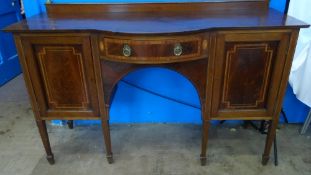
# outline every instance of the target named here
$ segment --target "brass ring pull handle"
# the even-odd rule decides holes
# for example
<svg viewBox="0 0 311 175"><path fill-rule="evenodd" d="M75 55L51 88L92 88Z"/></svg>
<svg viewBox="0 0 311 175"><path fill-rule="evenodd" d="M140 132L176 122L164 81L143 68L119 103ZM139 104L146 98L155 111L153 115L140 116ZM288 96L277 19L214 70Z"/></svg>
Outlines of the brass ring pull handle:
<svg viewBox="0 0 311 175"><path fill-rule="evenodd" d="M127 57L131 56L131 48L128 44L124 44L123 49L123 55Z"/></svg>
<svg viewBox="0 0 311 175"><path fill-rule="evenodd" d="M180 56L182 53L182 47L180 43L176 43L178 44L175 44L174 49L174 55L176 56Z"/></svg>

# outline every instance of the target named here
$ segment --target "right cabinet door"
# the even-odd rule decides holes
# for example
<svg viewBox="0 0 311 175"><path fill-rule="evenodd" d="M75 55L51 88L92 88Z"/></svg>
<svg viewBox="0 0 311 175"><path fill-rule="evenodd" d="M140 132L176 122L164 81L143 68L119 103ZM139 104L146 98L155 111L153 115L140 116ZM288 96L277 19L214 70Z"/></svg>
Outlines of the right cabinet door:
<svg viewBox="0 0 311 175"><path fill-rule="evenodd" d="M288 48L290 36L290 32L274 31L241 31L239 32L219 32L216 36L214 60L214 70L211 118L218 119L269 119L273 117L274 109L275 105L278 100L278 94Z"/></svg>

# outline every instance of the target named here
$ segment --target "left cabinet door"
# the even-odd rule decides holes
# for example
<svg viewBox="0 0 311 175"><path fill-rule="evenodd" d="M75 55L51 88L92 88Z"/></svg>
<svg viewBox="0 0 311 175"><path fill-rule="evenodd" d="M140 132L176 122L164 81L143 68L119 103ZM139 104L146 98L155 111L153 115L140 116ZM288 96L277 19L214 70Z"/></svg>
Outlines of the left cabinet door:
<svg viewBox="0 0 311 175"><path fill-rule="evenodd" d="M16 41L19 44L24 56L20 59L24 59L24 67L30 79L31 87L28 85L34 93L35 104L37 105L41 118L50 119L62 119L97 118L99 114L97 92L94 72L93 67L93 61L91 45L89 36L85 35L79 36L47 35L49 36L41 35L27 35L19 37Z"/></svg>

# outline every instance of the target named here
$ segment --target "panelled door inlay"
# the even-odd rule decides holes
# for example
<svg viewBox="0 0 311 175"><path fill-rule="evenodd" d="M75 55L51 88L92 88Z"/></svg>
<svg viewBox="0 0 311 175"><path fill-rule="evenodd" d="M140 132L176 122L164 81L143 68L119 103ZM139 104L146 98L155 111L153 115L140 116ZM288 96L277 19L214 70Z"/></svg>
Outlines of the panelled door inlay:
<svg viewBox="0 0 311 175"><path fill-rule="evenodd" d="M36 95L36 102L38 105L38 110L43 117L49 119L53 119L60 115L67 119L88 118L98 118L99 114L97 91L95 76L93 68L93 56L91 50L91 44L89 35L79 36L67 36L53 35L49 35L23 36L22 41L26 51L26 64L34 67L28 71L30 72L33 88Z"/></svg>
<svg viewBox="0 0 311 175"><path fill-rule="evenodd" d="M215 58L215 70L213 88L212 118L221 118L225 119L230 118L244 118L255 119L259 117L263 117L267 119L271 118L274 112L274 104L277 99L277 94L281 79L283 65L285 64L284 59L286 56L282 50L286 50L288 46L288 35L285 30L284 32L274 33L270 33L270 35L263 35L260 33L253 32L248 33L222 32L217 36L216 49L222 51L217 52Z"/></svg>
<svg viewBox="0 0 311 175"><path fill-rule="evenodd" d="M87 87L86 83L81 50L80 46L46 46L42 47L38 46L35 48L38 49L37 53L41 71L46 91L47 99L48 97L49 108L54 109L79 109L86 110L89 104L89 100L87 94ZM62 97L66 96L66 98Z"/></svg>
<svg viewBox="0 0 311 175"><path fill-rule="evenodd" d="M271 73L273 53L275 45L271 44L271 46L267 43L239 43L235 44L229 43L227 46L227 51L225 61L224 84L222 92L221 108L263 108L265 104L266 98L267 93L266 92L269 85L269 80Z"/></svg>

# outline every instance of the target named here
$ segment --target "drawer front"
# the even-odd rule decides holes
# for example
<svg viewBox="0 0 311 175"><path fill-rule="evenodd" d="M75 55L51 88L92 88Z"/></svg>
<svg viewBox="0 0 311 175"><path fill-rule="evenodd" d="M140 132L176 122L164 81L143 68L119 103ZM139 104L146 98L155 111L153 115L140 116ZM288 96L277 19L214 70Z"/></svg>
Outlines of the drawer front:
<svg viewBox="0 0 311 175"><path fill-rule="evenodd" d="M144 39L134 39L112 38L105 38L103 37L100 42L101 57L108 60L117 61L137 63L144 63L148 64L155 63L165 63L199 59L203 57L203 53L202 48L207 48L207 41L203 41L201 37L164 38ZM201 46L204 44L206 46Z"/></svg>

